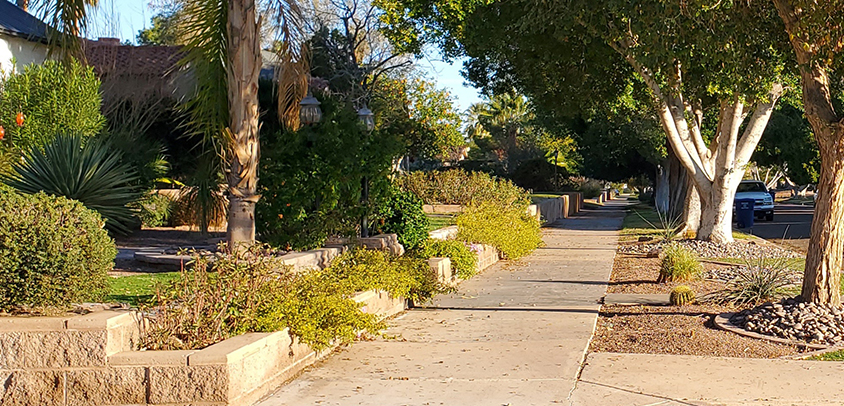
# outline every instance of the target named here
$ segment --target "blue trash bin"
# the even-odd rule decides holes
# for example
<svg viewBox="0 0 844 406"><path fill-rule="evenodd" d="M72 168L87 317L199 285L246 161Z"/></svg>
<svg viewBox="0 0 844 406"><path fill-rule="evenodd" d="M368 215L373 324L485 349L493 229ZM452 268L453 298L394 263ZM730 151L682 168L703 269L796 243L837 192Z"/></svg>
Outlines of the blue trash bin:
<svg viewBox="0 0 844 406"><path fill-rule="evenodd" d="M754 224L754 199L735 199L735 208L737 223L737 228L751 228Z"/></svg>

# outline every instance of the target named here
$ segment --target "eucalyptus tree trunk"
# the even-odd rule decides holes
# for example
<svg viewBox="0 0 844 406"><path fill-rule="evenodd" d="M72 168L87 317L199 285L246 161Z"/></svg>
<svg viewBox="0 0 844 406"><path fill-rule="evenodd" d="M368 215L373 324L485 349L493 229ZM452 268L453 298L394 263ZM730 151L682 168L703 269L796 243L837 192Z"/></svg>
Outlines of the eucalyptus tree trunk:
<svg viewBox="0 0 844 406"><path fill-rule="evenodd" d="M730 100L722 100L715 135L708 146L702 137L703 113L699 107L683 98L681 70L678 62L666 88L654 79L650 69L644 66L620 46L614 46L642 77L656 99L658 116L672 148L694 183L700 203L700 225L696 231L696 239L720 243L733 242L731 227L732 219L732 205L736 188L771 116L776 103L783 92L783 86L777 83L773 85L765 100L758 101L749 109L738 95ZM752 108L753 113L744 127L744 131L740 131ZM693 231L688 224L684 232Z"/></svg>
<svg viewBox="0 0 844 406"><path fill-rule="evenodd" d="M839 282L841 278L842 256L844 252L844 181L844 117L835 111L830 86L829 70L821 58L814 54L812 50L817 48L810 37L801 31L801 9L792 6L792 0L774 0L774 4L785 25L800 68L805 114L812 127L818 145L822 163L812 224L801 295L804 300L820 304L841 305ZM825 40L814 38L816 42Z"/></svg>
<svg viewBox="0 0 844 406"><path fill-rule="evenodd" d="M260 42L260 25L254 0L228 0L227 51L227 80L229 111L229 135L227 142L227 156L229 167L227 172L229 207L227 238L232 247L255 243L255 205L260 197L257 193L259 154L259 122L258 81L261 65Z"/></svg>

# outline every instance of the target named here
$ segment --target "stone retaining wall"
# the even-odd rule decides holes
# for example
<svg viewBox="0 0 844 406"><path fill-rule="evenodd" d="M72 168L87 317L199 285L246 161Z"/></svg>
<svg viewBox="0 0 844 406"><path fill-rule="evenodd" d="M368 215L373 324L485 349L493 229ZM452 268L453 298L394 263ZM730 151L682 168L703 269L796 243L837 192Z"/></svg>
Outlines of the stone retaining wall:
<svg viewBox="0 0 844 406"><path fill-rule="evenodd" d="M64 317L0 317L0 405L78 406L91 405L135 406L140 405L204 405L209 406L250 405L331 351L316 352L291 337L287 330L271 333L246 333L200 350L180 351L136 351L139 334L137 314L130 311L99 311L90 314ZM385 318L403 311L407 302L382 292L368 291L357 295L354 300L364 303L363 310Z"/></svg>

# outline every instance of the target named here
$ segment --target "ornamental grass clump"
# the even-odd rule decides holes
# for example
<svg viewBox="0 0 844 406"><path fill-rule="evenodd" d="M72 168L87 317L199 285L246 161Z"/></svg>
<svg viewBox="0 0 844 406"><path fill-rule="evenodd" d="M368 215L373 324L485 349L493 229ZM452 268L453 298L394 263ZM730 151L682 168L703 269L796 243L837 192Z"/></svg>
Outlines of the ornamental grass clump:
<svg viewBox="0 0 844 406"><path fill-rule="evenodd" d="M529 254L542 244L540 225L539 220L527 213L524 207L503 207L490 203L468 206L456 220L458 231L457 239L462 241L492 245L501 252L503 256L509 259L517 259Z"/></svg>
<svg viewBox="0 0 844 406"><path fill-rule="evenodd" d="M456 240L437 240L429 239L424 245L420 251L421 258L446 257L450 259L452 267L460 279L469 279L477 273L478 257L464 242Z"/></svg>
<svg viewBox="0 0 844 406"><path fill-rule="evenodd" d="M722 303L730 303L736 305L757 304L775 299L788 294L787 289L792 283L790 276L793 271L786 264L786 259L761 259L753 263L749 262L738 268L734 278L728 282L726 287L722 290L714 293L711 298Z"/></svg>
<svg viewBox="0 0 844 406"><path fill-rule="evenodd" d="M684 281L696 278L702 271L702 266L698 259L697 254L692 250L677 244L670 244L664 247L661 261L659 275L657 283L662 283L670 281Z"/></svg>
<svg viewBox="0 0 844 406"><path fill-rule="evenodd" d="M96 212L86 209L81 203L61 197L49 196L43 193L21 194L4 187L0 187L0 227L0 311L24 310L34 308L53 308L60 310L76 303L100 301L108 291L108 273L112 268L117 251L113 241L103 227L105 223Z"/></svg>

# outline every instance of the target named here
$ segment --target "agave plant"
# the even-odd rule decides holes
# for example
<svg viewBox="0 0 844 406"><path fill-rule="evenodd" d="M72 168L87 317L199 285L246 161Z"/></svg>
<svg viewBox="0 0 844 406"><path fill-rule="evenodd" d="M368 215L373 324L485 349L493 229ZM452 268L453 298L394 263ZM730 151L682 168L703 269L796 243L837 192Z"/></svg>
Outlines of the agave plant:
<svg viewBox="0 0 844 406"><path fill-rule="evenodd" d="M130 231L130 225L136 222L132 210L126 205L140 199L141 193L133 184L137 181L137 176L131 167L121 162L121 155L111 149L107 143L94 140L83 142L83 138L79 136L60 135L51 142L40 148L33 148L26 153L23 161L13 166L12 174L4 177L3 182L21 192L32 194L43 191L48 194L62 196L79 201L87 208L98 212L105 221L106 228L113 233L126 234Z"/></svg>

